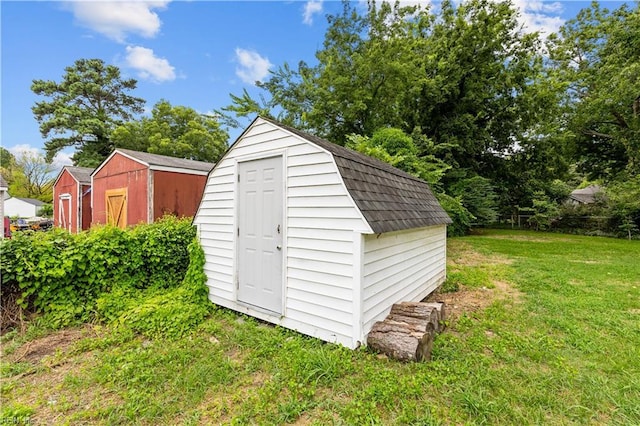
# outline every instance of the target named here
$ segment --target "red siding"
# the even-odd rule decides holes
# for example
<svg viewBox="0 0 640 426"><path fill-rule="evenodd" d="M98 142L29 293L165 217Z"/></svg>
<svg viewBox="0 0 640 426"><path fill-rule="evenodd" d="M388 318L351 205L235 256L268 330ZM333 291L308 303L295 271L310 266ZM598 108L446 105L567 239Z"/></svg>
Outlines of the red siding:
<svg viewBox="0 0 640 426"><path fill-rule="evenodd" d="M149 171L147 167L118 153L111 157L93 177L92 197L93 201L93 223L106 224L106 214L105 195L106 191L112 189L127 188L127 224L132 225L148 222L148 181Z"/></svg>
<svg viewBox="0 0 640 426"><path fill-rule="evenodd" d="M193 217L197 210L201 200L207 180L207 176L161 171L153 171L153 197L154 203L153 214L154 220L159 218L166 214L173 214L179 217Z"/></svg>
<svg viewBox="0 0 640 426"><path fill-rule="evenodd" d="M77 233L79 212L78 193L78 186L77 182L65 168L59 178L54 188L53 203L54 226L59 227L64 227L73 233ZM71 203L71 214L69 218L68 204L65 204L64 209L64 216L67 222L67 225L61 223L60 218L60 194L70 194L71 198L69 202Z"/></svg>
<svg viewBox="0 0 640 426"><path fill-rule="evenodd" d="M86 230L90 228L92 222L91 201L91 185L84 184L86 185L81 185L81 190L80 194L81 202L81 207L80 211L81 215L81 219L80 221L82 230Z"/></svg>

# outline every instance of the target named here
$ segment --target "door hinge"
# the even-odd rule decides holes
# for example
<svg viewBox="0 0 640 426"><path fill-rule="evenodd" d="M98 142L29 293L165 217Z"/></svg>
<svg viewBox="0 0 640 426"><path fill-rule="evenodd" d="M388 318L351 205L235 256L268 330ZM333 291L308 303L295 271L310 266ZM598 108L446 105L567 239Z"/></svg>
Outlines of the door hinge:
<svg viewBox="0 0 640 426"><path fill-rule="evenodd" d="M240 182L240 174L238 174L237 177L237 181Z"/></svg>
<svg viewBox="0 0 640 426"><path fill-rule="evenodd" d="M237 229L237 236L239 237L240 236L239 227Z"/></svg>

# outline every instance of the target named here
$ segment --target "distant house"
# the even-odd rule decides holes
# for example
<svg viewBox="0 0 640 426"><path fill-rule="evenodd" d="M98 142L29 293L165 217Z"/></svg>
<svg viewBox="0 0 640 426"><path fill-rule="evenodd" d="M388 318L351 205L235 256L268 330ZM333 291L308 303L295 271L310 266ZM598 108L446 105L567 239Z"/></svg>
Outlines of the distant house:
<svg viewBox="0 0 640 426"><path fill-rule="evenodd" d="M54 183L53 198L54 226L66 229L70 232L75 233L88 229L91 225L91 174L94 169L92 168L65 166L59 174Z"/></svg>
<svg viewBox="0 0 640 426"><path fill-rule="evenodd" d="M112 224L123 228L140 223L150 223L166 214L171 214L181 217L194 216L201 200L209 172L215 164L117 148L91 175L92 224Z"/></svg>
<svg viewBox="0 0 640 426"><path fill-rule="evenodd" d="M39 216L42 209L46 204L42 201L30 198L10 197L4 201L4 215L12 217L18 217L25 218Z"/></svg>
<svg viewBox="0 0 640 426"><path fill-rule="evenodd" d="M597 201L597 194L602 193L602 188L598 185L590 185L582 189L577 189L571 192L568 201L570 204L577 205L592 204Z"/></svg>
<svg viewBox="0 0 640 426"><path fill-rule="evenodd" d="M194 220L206 258L205 269L208 278L209 298L214 303L321 339L354 348L366 342L366 336L375 322L385 318L394 303L421 300L439 286L446 277L446 227L451 220L438 202L427 183L390 165L268 119L258 117L243 133L210 173L199 210Z"/></svg>

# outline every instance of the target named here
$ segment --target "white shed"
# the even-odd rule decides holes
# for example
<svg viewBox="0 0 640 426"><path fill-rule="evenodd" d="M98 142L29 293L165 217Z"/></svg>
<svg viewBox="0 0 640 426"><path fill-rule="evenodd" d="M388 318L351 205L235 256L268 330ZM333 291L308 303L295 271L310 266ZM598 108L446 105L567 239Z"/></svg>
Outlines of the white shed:
<svg viewBox="0 0 640 426"><path fill-rule="evenodd" d="M46 203L39 200L30 198L10 197L4 201L4 212L5 216L26 218L39 216L42 209Z"/></svg>
<svg viewBox="0 0 640 426"><path fill-rule="evenodd" d="M205 271L208 277L209 298L214 303L308 335L354 348L366 342L366 336L374 322L385 318L393 304L402 301L418 301L436 289L446 276L446 224L451 222L426 183L387 164L268 119L257 117L209 174L202 201L194 220L206 258Z"/></svg>

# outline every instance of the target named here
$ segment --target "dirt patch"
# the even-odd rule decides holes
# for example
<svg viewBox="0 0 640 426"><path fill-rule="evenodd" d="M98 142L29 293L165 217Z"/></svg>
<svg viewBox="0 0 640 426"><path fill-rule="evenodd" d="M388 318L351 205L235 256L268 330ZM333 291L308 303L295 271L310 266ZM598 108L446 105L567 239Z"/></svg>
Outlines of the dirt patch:
<svg viewBox="0 0 640 426"><path fill-rule="evenodd" d="M448 260L448 267L463 266L477 266L490 264L491 265L497 265L495 264L506 265L511 264L514 260L498 255L485 255L476 251L468 244L459 241L449 242L448 252L455 251L455 258L450 252Z"/></svg>
<svg viewBox="0 0 640 426"><path fill-rule="evenodd" d="M430 302L444 302L446 314L448 320L454 322L464 314L484 309L497 300L509 300L519 304L522 294L508 283L503 281L493 281L495 288L469 288L462 286L459 291L448 293L440 293L436 291L426 298L425 301Z"/></svg>
<svg viewBox="0 0 640 426"><path fill-rule="evenodd" d="M66 329L26 343L17 349L14 353L7 357L10 362L29 362L35 364L40 362L44 357L54 355L58 353L67 353L74 343L82 339L88 335L89 331L87 328L80 328L76 329Z"/></svg>
<svg viewBox="0 0 640 426"><path fill-rule="evenodd" d="M90 380L85 377L85 371L95 365L97 356L92 352L85 352L74 356L52 367L43 369L22 377L9 377L1 382L6 385L13 383L24 391L19 391L12 397L13 403L28 406L35 410L34 414L29 417L30 424L39 425L58 424L69 413L85 411L124 404L124 400L114 392L95 384L91 386L83 386L82 392L78 392L73 386L69 386L67 382L73 377L78 377L78 380Z"/></svg>
<svg viewBox="0 0 640 426"><path fill-rule="evenodd" d="M591 264L605 264L605 262L592 260L567 260L572 263Z"/></svg>
<svg viewBox="0 0 640 426"><path fill-rule="evenodd" d="M464 312L472 312L484 309L497 300L511 300L518 303L523 295L509 283L496 278L505 267L514 261L510 258L494 254L484 254L477 251L468 243L454 239L448 241L448 251L447 268L450 274L462 271L468 271L476 269L486 273L488 279L483 287L474 286L466 287L462 281L459 291L448 293L440 293L438 290L427 297L424 301L435 302L433 301L444 302L448 319L454 321L458 319ZM495 236L501 238L503 236Z"/></svg>
<svg viewBox="0 0 640 426"><path fill-rule="evenodd" d="M522 235L497 235L479 234L486 238L492 239L507 240L522 241L539 243L560 242L570 242L573 241L569 238L547 237L542 236Z"/></svg>

